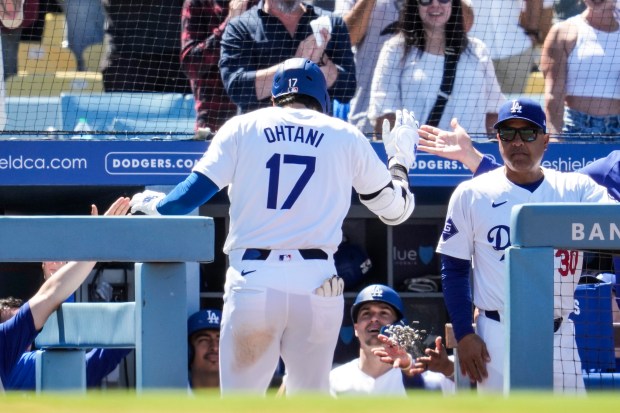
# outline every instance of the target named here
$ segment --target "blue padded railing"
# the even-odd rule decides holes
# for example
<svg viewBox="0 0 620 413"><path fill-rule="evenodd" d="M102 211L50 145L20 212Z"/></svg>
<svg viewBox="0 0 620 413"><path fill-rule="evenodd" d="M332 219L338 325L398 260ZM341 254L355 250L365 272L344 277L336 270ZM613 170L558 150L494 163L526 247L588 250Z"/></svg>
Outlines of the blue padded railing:
<svg viewBox="0 0 620 413"><path fill-rule="evenodd" d="M37 360L37 391L58 390L86 391L84 349L94 347L136 347L136 390L163 388L187 389L187 280L186 262L211 262L214 256L214 238L213 219L205 217L114 217L96 216L26 217L4 216L0 218L0 262L30 262L72 260L135 262L135 303L100 304L90 303L64 304L47 322L37 341L37 345L47 348Z"/></svg>

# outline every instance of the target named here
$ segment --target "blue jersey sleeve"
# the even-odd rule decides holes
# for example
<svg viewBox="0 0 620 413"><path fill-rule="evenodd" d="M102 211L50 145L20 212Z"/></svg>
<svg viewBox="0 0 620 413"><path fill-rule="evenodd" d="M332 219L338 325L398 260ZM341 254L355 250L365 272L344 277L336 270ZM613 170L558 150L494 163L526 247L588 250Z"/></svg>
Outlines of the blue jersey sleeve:
<svg viewBox="0 0 620 413"><path fill-rule="evenodd" d="M23 390L28 391L36 389L36 357L37 351L32 351L22 354L22 355L10 374L5 385L6 390Z"/></svg>
<svg viewBox="0 0 620 413"><path fill-rule="evenodd" d="M471 290L469 278L470 272L470 261L456 258L446 255L441 255L442 275L442 285L445 303L448 311L457 341L469 334L474 333L472 325L473 320Z"/></svg>
<svg viewBox="0 0 620 413"><path fill-rule="evenodd" d="M502 165L498 163L493 159L487 155L484 155L477 169L474 173L474 177L478 176L482 174L490 171L502 166Z"/></svg>
<svg viewBox="0 0 620 413"><path fill-rule="evenodd" d="M94 387L100 385L101 380L115 369L120 362L131 352L131 349L94 349L86 354L86 373L87 387Z"/></svg>
<svg viewBox="0 0 620 413"><path fill-rule="evenodd" d="M36 329L30 308L29 303L25 303L19 310L15 316L5 322L0 324L0 379L2 383L6 383L7 379L14 367L18 362L21 356L33 342L38 332Z"/></svg>
<svg viewBox="0 0 620 413"><path fill-rule="evenodd" d="M184 215L189 213L206 202L215 194L220 190L213 181L201 173L192 172L184 181L180 183L163 199L159 203L157 207L158 212L163 215Z"/></svg>
<svg viewBox="0 0 620 413"><path fill-rule="evenodd" d="M615 200L620 201L620 150L613 150L607 157L599 159L589 164L577 171L577 172L588 175L598 184L606 187L609 193Z"/></svg>
<svg viewBox="0 0 620 413"><path fill-rule="evenodd" d="M94 349L86 354L86 373L87 387L94 387L100 385L102 379L115 369L118 364L130 353L131 349ZM36 389L36 355L38 351L31 351L23 354L4 383L6 390L24 390L28 391Z"/></svg>

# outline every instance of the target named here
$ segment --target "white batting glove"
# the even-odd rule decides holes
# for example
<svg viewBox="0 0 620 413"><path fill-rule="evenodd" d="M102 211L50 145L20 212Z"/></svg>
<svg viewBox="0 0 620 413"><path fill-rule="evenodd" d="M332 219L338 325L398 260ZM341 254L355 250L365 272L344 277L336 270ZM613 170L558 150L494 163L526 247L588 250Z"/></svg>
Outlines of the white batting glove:
<svg viewBox="0 0 620 413"><path fill-rule="evenodd" d="M414 113L405 109L396 111L396 118L394 127L390 132L390 122L385 118L382 125L382 137L388 158L389 166L396 162L401 165L410 170L416 157L419 139L418 131L419 123L415 120Z"/></svg>
<svg viewBox="0 0 620 413"><path fill-rule="evenodd" d="M141 212L147 215L160 215L156 208L160 200L166 196L164 193L148 190L140 193L135 194L132 198L129 205L131 208L131 213Z"/></svg>
<svg viewBox="0 0 620 413"><path fill-rule="evenodd" d="M340 277L335 275L325 280L321 286L314 290L314 294L325 297L334 297L343 294L344 290L344 280Z"/></svg>

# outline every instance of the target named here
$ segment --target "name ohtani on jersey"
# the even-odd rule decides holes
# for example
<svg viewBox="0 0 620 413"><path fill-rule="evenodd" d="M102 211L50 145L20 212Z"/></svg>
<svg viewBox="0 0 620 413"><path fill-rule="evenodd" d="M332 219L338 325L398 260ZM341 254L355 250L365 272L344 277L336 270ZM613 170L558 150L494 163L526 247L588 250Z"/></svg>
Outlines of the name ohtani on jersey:
<svg viewBox="0 0 620 413"><path fill-rule="evenodd" d="M297 142L314 146L314 147L318 147L324 136L322 132L313 128L305 128L304 126L294 125L280 125L278 126L268 127L263 130L264 135L268 143L272 143L284 141L291 142Z"/></svg>

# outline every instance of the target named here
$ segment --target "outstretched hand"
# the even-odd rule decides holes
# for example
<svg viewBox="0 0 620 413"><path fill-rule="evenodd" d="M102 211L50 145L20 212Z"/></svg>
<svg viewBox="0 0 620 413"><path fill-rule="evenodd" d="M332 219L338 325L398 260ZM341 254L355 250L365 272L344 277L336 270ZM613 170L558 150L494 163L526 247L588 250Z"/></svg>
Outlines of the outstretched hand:
<svg viewBox="0 0 620 413"><path fill-rule="evenodd" d="M452 377L454 373L454 362L449 357L445 347L442 343L442 339L439 335L435 340L435 349L428 348L425 351L426 356L420 357L415 360L413 371L418 374L428 370L441 373L448 377Z"/></svg>
<svg viewBox="0 0 620 413"><path fill-rule="evenodd" d="M104 214L106 216L122 216L126 215L129 211L130 205L129 207L130 198L126 197L120 197L112 204ZM97 206L93 203L91 206L91 215L95 216L99 215Z"/></svg>
<svg viewBox="0 0 620 413"><path fill-rule="evenodd" d="M375 356L379 357L382 362L390 364L395 368L400 368L407 371L413 367L412 359L405 349L387 336L379 333L378 338L385 345L382 347L374 348L371 350Z"/></svg>
<svg viewBox="0 0 620 413"><path fill-rule="evenodd" d="M451 123L452 131L448 131L427 125L422 125L418 132L420 136L419 146L419 150L448 159L462 162L470 171L475 172L481 162L483 155L473 146L471 138L463 127L458 122L458 118L452 118Z"/></svg>
<svg viewBox="0 0 620 413"><path fill-rule="evenodd" d="M438 336L435 340L435 349L425 349L426 356L420 357L414 360L411 357L402 346L400 346L388 337L380 333L378 339L385 344L383 347L372 349L373 354L380 358L383 363L391 364L395 368L402 368L406 374L411 376L424 373L427 370L444 374L445 376L450 377L454 374L454 362L449 358L445 348L442 343L442 338Z"/></svg>

